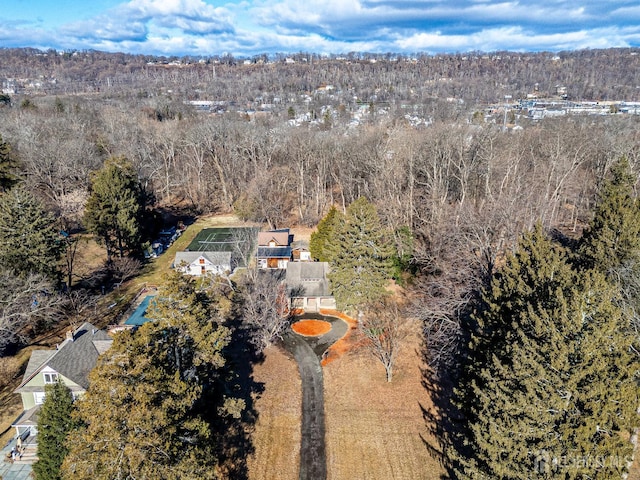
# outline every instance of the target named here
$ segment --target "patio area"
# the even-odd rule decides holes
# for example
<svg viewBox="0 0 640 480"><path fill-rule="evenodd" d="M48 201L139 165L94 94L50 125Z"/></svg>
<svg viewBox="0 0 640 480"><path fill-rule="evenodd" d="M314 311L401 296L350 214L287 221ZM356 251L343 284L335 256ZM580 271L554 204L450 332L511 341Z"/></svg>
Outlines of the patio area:
<svg viewBox="0 0 640 480"><path fill-rule="evenodd" d="M14 461L11 460L11 450L16 444L16 439L12 438L2 449L0 453L1 454L0 467L0 478L3 480L27 480L31 479L32 465L26 459Z"/></svg>

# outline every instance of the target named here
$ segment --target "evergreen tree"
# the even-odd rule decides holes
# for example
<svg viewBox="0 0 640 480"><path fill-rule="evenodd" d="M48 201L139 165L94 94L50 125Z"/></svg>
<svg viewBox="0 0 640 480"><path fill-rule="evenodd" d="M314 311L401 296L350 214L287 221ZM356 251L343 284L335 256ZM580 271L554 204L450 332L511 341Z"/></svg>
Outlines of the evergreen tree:
<svg viewBox="0 0 640 480"><path fill-rule="evenodd" d="M17 162L12 158L10 145L3 140L0 135L0 192L5 192L17 183L18 178L16 174L17 172Z"/></svg>
<svg viewBox="0 0 640 480"><path fill-rule="evenodd" d="M14 271L21 275L26 275L30 273L41 273L53 279L58 277L58 264L64 249L53 215L46 211L40 202L30 193L20 187L16 187L0 197L0 266Z"/></svg>
<svg viewBox="0 0 640 480"><path fill-rule="evenodd" d="M622 158L611 167L610 177L603 182L598 195L598 200L593 220L581 239L579 250L587 266L596 268L608 274L625 263L632 262L636 263L640 256L640 205L634 195L634 187L638 178L631 173L629 164L626 158Z"/></svg>
<svg viewBox="0 0 640 480"><path fill-rule="evenodd" d="M640 203L634 193L637 177L631 173L629 163L626 158L622 158L612 166L607 179L603 183L598 193L598 202L595 209L594 217L589 228L584 234L579 245L580 260L583 264L603 272L618 289L620 293L617 301L623 310L628 323L624 329L629 333L629 337L635 344L634 349L640 349Z"/></svg>
<svg viewBox="0 0 640 480"><path fill-rule="evenodd" d="M411 262L414 252L414 239L411 230L408 226L403 226L396 229L393 234L395 250L395 252L392 258L392 270L393 278L399 283L404 281L402 277L403 273L409 271L411 266Z"/></svg>
<svg viewBox="0 0 640 480"><path fill-rule="evenodd" d="M346 216L340 216L335 228L333 237L324 248L331 267L329 278L333 294L340 308L348 310L359 310L363 305L378 299L386 292L385 288L391 272L391 262L392 248L375 208L366 198L361 197L347 207Z"/></svg>
<svg viewBox="0 0 640 480"><path fill-rule="evenodd" d="M63 467L64 478L88 479L138 478L143 479L206 479L219 478L219 447L226 432L216 429L215 419L226 410L223 395L216 389L217 371L226 363L221 351L229 343L229 330L219 324L220 304L196 289L193 279L174 274L152 303L149 315L156 321L147 323L134 333L124 332L116 336L112 347L99 360L96 369L92 372L90 389L78 403L78 417L85 424L75 435Z"/></svg>
<svg viewBox="0 0 640 480"><path fill-rule="evenodd" d="M331 243L335 234L336 227L342 220L342 214L333 205L326 215L319 222L316 230L311 234L309 246L311 256L318 261L327 262L329 253L328 251L328 247Z"/></svg>
<svg viewBox="0 0 640 480"><path fill-rule="evenodd" d="M94 173L91 180L91 192L86 206L84 219L88 230L99 238L106 247L108 259L116 252L122 258L126 252L137 253L141 245L141 226L145 203L144 194L136 173L131 163L125 157L115 157L108 160L102 169Z"/></svg>
<svg viewBox="0 0 640 480"><path fill-rule="evenodd" d="M468 423L468 429L460 440L458 451L451 455L457 478L486 478L517 479L536 477L566 479L591 478L598 479L621 478L633 448L628 439L631 431L637 424L638 388L634 379L639 362L629 352L624 334L624 317L614 301L615 291L602 274L594 270L577 271L572 268L567 252L550 241L538 226L535 231L524 236L514 255L509 256L504 267L493 279L484 296L484 307L476 317L477 327L472 336L467 374L457 391L459 405Z"/></svg>
<svg viewBox="0 0 640 480"><path fill-rule="evenodd" d="M69 388L64 385L60 379L55 383L44 387L46 395L38 416L38 444L37 448L38 460L34 463L33 468L36 480L57 480L61 478L60 469L63 461L68 451L67 444L68 433L74 429L74 422L72 418L73 404L73 397Z"/></svg>

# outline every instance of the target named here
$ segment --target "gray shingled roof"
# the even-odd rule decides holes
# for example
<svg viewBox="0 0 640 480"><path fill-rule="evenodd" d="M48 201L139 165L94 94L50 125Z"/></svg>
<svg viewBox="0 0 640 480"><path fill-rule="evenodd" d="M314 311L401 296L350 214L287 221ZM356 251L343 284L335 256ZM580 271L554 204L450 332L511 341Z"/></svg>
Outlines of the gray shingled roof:
<svg viewBox="0 0 640 480"><path fill-rule="evenodd" d="M179 266L183 261L190 264L198 259L198 258L203 257L215 265L231 265L231 252L215 252L211 251L207 252L203 251L181 251L176 253L174 264L175 266Z"/></svg>
<svg viewBox="0 0 640 480"><path fill-rule="evenodd" d="M107 342L111 343L111 338L105 330L100 330L88 322L78 328L73 334L73 338L64 341L57 350L49 351L48 357L43 350L34 351L30 360L22 383L17 391L21 390L37 373L47 366L85 389L89 386L88 374L95 367L99 354L107 349Z"/></svg>
<svg viewBox="0 0 640 480"><path fill-rule="evenodd" d="M67 378L86 389L89 385L88 376L90 371L95 367L99 353L93 342L98 341L111 340L106 332L98 329L89 323L85 323L79 329L74 332L73 341L66 341L64 345L60 347L56 354L47 361L48 366Z"/></svg>
<svg viewBox="0 0 640 480"><path fill-rule="evenodd" d="M24 378L28 378L41 366L57 351L55 350L34 350L31 354L24 376Z"/></svg>
<svg viewBox="0 0 640 480"><path fill-rule="evenodd" d="M330 296L329 282L326 275L328 271L328 263L324 262L289 262L287 265L286 277L285 281L289 292L294 294L298 298L304 296L308 297ZM298 289L302 289L304 293L297 292Z"/></svg>

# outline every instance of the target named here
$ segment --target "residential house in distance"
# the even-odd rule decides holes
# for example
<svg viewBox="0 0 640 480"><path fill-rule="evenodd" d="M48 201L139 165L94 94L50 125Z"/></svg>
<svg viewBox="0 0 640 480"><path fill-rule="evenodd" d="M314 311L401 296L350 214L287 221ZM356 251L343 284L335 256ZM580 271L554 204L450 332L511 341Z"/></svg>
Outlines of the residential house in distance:
<svg viewBox="0 0 640 480"><path fill-rule="evenodd" d="M186 251L176 252L174 263L174 268L183 273L195 276L202 276L207 274L218 275L229 273L233 271L231 258L232 254L228 251L202 251L198 252Z"/></svg>
<svg viewBox="0 0 640 480"><path fill-rule="evenodd" d="M292 249L291 244L293 240L293 235L291 235L289 229L278 229L280 230L263 231L258 233L257 261L259 268L280 269L285 269L292 257Z"/></svg>
<svg viewBox="0 0 640 480"><path fill-rule="evenodd" d="M112 340L108 333L98 329L90 323L85 323L74 331L67 332L67 338L54 350L36 350L32 352L22 382L14 392L21 394L24 411L12 426L16 429L16 436L26 448L35 451L37 428L37 415L45 397L45 385L54 383L60 379L71 391L75 399L85 393L89 386L89 373L96 365L99 355L104 352L111 346Z"/></svg>
<svg viewBox="0 0 640 480"><path fill-rule="evenodd" d="M321 309L336 309L336 304L335 299L330 293L330 289L327 275L329 268L328 262L289 262L286 269L285 283L287 288L287 293L291 303L291 308L300 309L306 312L317 312Z"/></svg>

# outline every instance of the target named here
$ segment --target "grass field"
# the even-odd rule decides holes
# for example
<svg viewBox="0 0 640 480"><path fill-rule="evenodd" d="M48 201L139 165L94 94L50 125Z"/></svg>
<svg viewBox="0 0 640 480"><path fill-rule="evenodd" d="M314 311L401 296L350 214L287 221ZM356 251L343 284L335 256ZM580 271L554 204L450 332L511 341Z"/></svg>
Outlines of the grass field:
<svg viewBox="0 0 640 480"><path fill-rule="evenodd" d="M265 362L254 367L253 380L264 384L264 391L254 404L259 414L252 437L252 442L256 452L248 458L249 480L298 480L299 460L301 436L300 425L301 403L301 383L296 363L276 347L271 347L265 351Z"/></svg>
<svg viewBox="0 0 640 480"><path fill-rule="evenodd" d="M387 383L383 367L365 352L351 352L332 361L324 367L326 432L328 480L439 480L443 472L438 460L430 454L423 439L432 444L437 443L430 436L422 415L422 407L430 409L430 399L421 384L420 359L417 353L420 342L415 338L404 345L393 382ZM267 351L266 361L254 370L254 379L264 384L265 391L256 404L260 416L253 435L255 453L250 460L249 480L297 479L300 432L300 382L295 362L273 347Z"/></svg>
<svg viewBox="0 0 640 480"><path fill-rule="evenodd" d="M352 352L333 361L324 367L326 428L328 480L354 479L433 480L440 479L443 471L437 459L431 455L424 442L435 444L425 424L422 408L431 409L431 403L428 395L421 383L421 377L418 339L414 338L404 345L391 383L386 382L384 368L366 351Z"/></svg>

